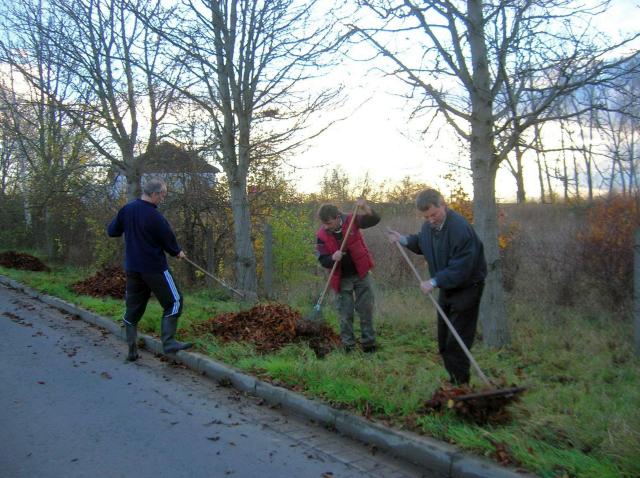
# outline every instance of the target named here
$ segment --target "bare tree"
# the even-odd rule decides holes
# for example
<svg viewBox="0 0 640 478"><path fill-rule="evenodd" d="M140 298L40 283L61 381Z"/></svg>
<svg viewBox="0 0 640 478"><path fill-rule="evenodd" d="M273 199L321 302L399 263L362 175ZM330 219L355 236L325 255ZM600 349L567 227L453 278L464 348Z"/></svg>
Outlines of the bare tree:
<svg viewBox="0 0 640 478"><path fill-rule="evenodd" d="M391 64L389 71L406 83L416 103L415 111L441 116L469 144L474 194L474 223L485 246L489 271L480 317L486 344L500 346L509 342L499 249L495 181L498 167L519 142L521 134L539 123L558 119L553 108L557 101L584 85L604 81L617 74L615 61L607 61L611 54L628 43L629 39L617 44L611 44L598 37L587 21L604 6L586 8L567 0L486 1L478 0L431 0L420 2L409 0L364 0L359 2L370 14L354 24L354 31ZM524 105L513 94L528 84L533 85ZM515 101L519 104L515 109L508 103Z"/></svg>
<svg viewBox="0 0 640 478"><path fill-rule="evenodd" d="M170 76L179 74L179 70L160 62L161 39L148 30L129 9L153 9L154 5L143 0L128 2L124 0L52 0L46 3L39 0L28 0L4 6L5 34L0 43L3 60L19 70L25 80L47 97L47 101L66 113L83 132L94 148L127 178L129 199L139 196L141 171L136 159L143 147L153 148L158 140L158 129L173 100L173 91L157 79L159 75ZM45 45L56 51L55 68L65 72L64 97L54 91L45 89L39 78L38 69L43 59L38 47ZM39 38L38 44L33 43L34 36Z"/></svg>
<svg viewBox="0 0 640 478"><path fill-rule="evenodd" d="M46 24L46 18L35 4L25 4L24 7L30 14L12 17L14 26L19 25L22 31L30 33L23 36L23 49L20 53L32 52L36 55L32 64L28 64L23 57L18 56L8 65L4 86L0 91L6 120L4 127L14 139L15 153L18 159L19 189L23 199L25 223L31 227L32 216L38 219L39 233L34 236L41 241L48 256L52 258L62 252L56 246L55 241L65 227L63 205L73 183L77 183L86 165L86 144L81 130L51 98L67 98L69 94L69 74L60 67L62 52L46 41L42 26ZM18 71L29 70L31 81L26 83ZM21 62L20 68L15 67Z"/></svg>
<svg viewBox="0 0 640 478"><path fill-rule="evenodd" d="M233 215L236 279L240 287L250 293L255 293L257 286L255 255L252 242L251 219L247 189L247 178L252 164L265 150L276 156L286 154L306 138L319 133L322 127L307 132L310 118L327 107L336 97L337 91L323 86L318 78L325 64L325 56L336 44L331 38L333 29L330 16L313 17L320 2L238 0L214 1L185 0L164 15L165 21L159 23L155 17L141 16L161 35L172 44L174 60L180 63L186 73L177 81L167 80L208 114L213 130L211 150L215 152L228 180Z"/></svg>

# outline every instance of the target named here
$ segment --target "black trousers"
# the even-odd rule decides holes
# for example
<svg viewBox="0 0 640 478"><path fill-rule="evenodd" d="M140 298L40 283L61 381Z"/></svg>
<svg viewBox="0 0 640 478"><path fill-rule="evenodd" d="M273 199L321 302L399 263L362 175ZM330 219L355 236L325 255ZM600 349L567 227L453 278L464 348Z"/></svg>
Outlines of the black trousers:
<svg viewBox="0 0 640 478"><path fill-rule="evenodd" d="M127 272L125 303L126 303L126 310L123 319L126 324L135 326L143 316L151 293L153 293L163 308L163 317L168 317L172 316L179 317L182 311L183 305L182 296L169 270L167 270L162 273L151 273Z"/></svg>
<svg viewBox="0 0 640 478"><path fill-rule="evenodd" d="M480 282L464 289L448 290L441 290L438 302L467 348L471 349L475 338L480 302L485 283ZM470 379L470 362L464 352L440 315L438 314L437 326L439 351L443 359L445 368L450 376L450 381L454 384L467 384Z"/></svg>

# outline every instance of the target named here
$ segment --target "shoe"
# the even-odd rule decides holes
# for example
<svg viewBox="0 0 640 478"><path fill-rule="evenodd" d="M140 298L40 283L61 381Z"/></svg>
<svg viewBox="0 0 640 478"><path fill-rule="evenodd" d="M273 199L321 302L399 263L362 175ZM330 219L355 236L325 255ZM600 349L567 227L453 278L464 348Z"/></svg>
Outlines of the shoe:
<svg viewBox="0 0 640 478"><path fill-rule="evenodd" d="M125 323L126 334L126 338L128 346L128 353L125 361L134 362L139 358L139 354L137 352L137 328L135 325L127 324Z"/></svg>
<svg viewBox="0 0 640 478"><path fill-rule="evenodd" d="M163 352L166 354L170 354L193 347L193 343L187 342L179 342L174 338L177 328L178 317L174 316L167 317L163 317L161 323L161 338L163 346Z"/></svg>
<svg viewBox="0 0 640 478"><path fill-rule="evenodd" d="M377 346L374 344L370 345L362 346L362 351L365 353L375 353L377 350Z"/></svg>
<svg viewBox="0 0 640 478"><path fill-rule="evenodd" d="M342 347L342 351L346 354L350 354L355 350L355 346L351 345L345 345Z"/></svg>

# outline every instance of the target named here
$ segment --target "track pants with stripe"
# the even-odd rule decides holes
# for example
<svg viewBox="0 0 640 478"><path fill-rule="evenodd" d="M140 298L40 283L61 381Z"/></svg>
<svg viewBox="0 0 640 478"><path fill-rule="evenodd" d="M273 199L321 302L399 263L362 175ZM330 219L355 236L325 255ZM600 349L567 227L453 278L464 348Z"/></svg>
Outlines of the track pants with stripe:
<svg viewBox="0 0 640 478"><path fill-rule="evenodd" d="M126 274L127 278L126 283L126 311L123 319L126 324L136 326L144 314L151 293L153 293L163 308L163 318L172 317L176 320L181 314L183 305L182 296L169 270L167 270L162 273L141 273L128 271Z"/></svg>

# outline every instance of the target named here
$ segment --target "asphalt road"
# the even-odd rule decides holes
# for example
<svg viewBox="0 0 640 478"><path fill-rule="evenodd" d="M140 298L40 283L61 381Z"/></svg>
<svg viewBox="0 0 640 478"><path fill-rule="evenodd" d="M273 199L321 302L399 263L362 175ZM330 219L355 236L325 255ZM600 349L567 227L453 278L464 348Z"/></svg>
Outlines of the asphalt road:
<svg viewBox="0 0 640 478"><path fill-rule="evenodd" d="M134 363L125 363L125 344L102 330L6 287L0 285L0 474L3 478L92 477L261 477L376 477L395 478L425 476L416 468L316 425L261 403L258 398L245 396L164 359L143 351L141 359Z"/></svg>

